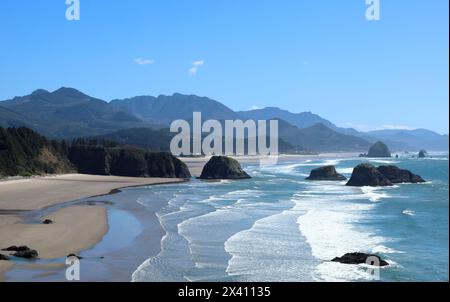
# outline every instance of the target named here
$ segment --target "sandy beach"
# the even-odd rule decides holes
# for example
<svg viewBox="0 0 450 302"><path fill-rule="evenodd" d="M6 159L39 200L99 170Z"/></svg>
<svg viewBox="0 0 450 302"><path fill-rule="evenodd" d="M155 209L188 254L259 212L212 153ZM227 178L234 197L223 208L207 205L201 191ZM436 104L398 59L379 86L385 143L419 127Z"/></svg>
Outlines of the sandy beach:
<svg viewBox="0 0 450 302"><path fill-rule="evenodd" d="M132 187L183 182L183 179L117 177L73 174L0 181L0 249L13 245L25 245L37 250L41 259L60 259L71 253L79 253L87 250L97 245L108 233L111 227L108 220L108 215L110 208L113 212L118 210L130 213L139 220L141 225L145 227L139 238L144 240L132 242L136 250L149 251L153 254L159 253L159 243L164 233L155 214L157 210L165 205L153 200L155 207L150 216L142 212L142 208L136 203L127 203L119 200L117 204L109 205L99 202L105 199L104 195L108 195L108 201L115 200L114 195L109 195L116 190ZM115 270L114 277L119 281L126 280L141 261L147 259L149 255L140 251L133 255L128 251L108 255L109 262L108 266L110 270ZM200 158L182 158L190 170L193 177L199 177L203 168L210 157ZM20 269L38 270L42 271L49 270L55 272L55 264L60 270L64 263L39 263L20 264ZM8 281L4 274L19 266L14 261L0 261L0 281ZM319 156L313 155L280 156L280 161L287 160L304 160ZM235 157L242 164L258 164L260 157ZM89 200L97 200L93 204L76 202L82 199L95 196ZM51 219L55 223L48 225L42 224L43 219ZM144 244L150 242L152 247ZM34 214L34 220L29 220ZM127 217L120 217L121 221ZM7 255L6 251L0 253Z"/></svg>
<svg viewBox="0 0 450 302"><path fill-rule="evenodd" d="M108 229L106 209L100 206L70 206L72 207L63 208L42 218L45 219L51 219L54 223L50 225L26 223L20 218L16 216L2 217L0 239L0 248L6 248L13 245L19 246L25 245L37 250L39 253L39 259L52 259L64 257L72 253L76 254L83 250L92 246L102 239ZM3 261L0 267L0 275L4 272L12 267L12 263L7 263ZM9 254L3 251L4 256Z"/></svg>
<svg viewBox="0 0 450 302"><path fill-rule="evenodd" d="M155 178L141 178L108 176L86 175L78 174L63 175L14 180L0 182L0 212L11 211L24 211L37 210L57 204L78 199L85 197L109 194L111 191L126 187L160 184L183 181L179 179Z"/></svg>
<svg viewBox="0 0 450 302"><path fill-rule="evenodd" d="M39 221L28 222L24 220L24 215L48 208L57 205L87 197L106 195L116 190L128 187L181 182L181 179L150 178L139 178L108 176L101 176L74 174L0 181L0 249L6 248L12 245L25 245L37 250L41 259L52 259L64 257L71 253L77 253L93 246L101 240L108 230L107 209L102 205L68 205L40 217L41 221L45 219L50 219L55 222L46 226ZM14 261L0 261L0 281L3 281L4 273L14 267ZM8 255L6 251L1 254Z"/></svg>

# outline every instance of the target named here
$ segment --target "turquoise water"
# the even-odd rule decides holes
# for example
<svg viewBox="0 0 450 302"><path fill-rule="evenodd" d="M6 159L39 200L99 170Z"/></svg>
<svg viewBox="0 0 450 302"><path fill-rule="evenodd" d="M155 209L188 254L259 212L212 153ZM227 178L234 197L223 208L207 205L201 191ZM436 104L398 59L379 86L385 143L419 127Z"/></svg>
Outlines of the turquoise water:
<svg viewBox="0 0 450 302"><path fill-rule="evenodd" d="M165 186L155 186L145 189L145 198L138 200L143 205L150 205L153 199L166 199L169 205L156 213L166 233L162 241L160 254L145 261L133 274L133 281L359 281L370 280L393 281L436 281L449 279L449 230L448 155L441 154L429 159L416 159L406 158L369 160L375 165L394 164L420 175L429 182L422 184L407 184L386 188L356 188L346 187L344 182L312 182L303 180L313 168L327 164L334 164L341 173L349 177L353 167L362 162L360 158L299 160L284 162L272 167L244 166L254 179L243 181L224 181L212 183L193 181L189 183ZM348 265L330 262L331 258L355 251L377 253L392 265L375 272L365 265Z"/></svg>

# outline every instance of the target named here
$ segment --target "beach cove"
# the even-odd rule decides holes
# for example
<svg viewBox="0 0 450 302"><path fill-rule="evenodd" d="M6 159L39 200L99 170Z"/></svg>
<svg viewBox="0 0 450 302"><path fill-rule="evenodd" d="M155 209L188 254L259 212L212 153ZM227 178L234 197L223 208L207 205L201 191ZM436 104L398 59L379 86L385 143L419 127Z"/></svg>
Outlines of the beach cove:
<svg viewBox="0 0 450 302"><path fill-rule="evenodd" d="M15 266L27 270L59 271L65 264L65 257L70 254L75 254L95 246L108 233L109 225L108 203L102 202L87 202L82 200L93 196L101 196L119 192L121 188L128 187L180 182L184 179L142 178L72 174L0 181L0 248L6 248L13 245L25 245L37 250L39 254L39 260L26 262L0 261L0 280L4 280L4 274ZM54 223L46 225L41 222L50 218Z"/></svg>
<svg viewBox="0 0 450 302"><path fill-rule="evenodd" d="M94 181L94 176L72 175L76 183L81 183L84 176L87 182L81 189L64 179L62 188L52 187L54 192L72 192L69 200L58 196L51 198L51 191L38 195L32 188L28 196L41 196L45 206L33 208L29 205L10 205L1 198L4 209L0 218L0 246L20 243L11 239L14 232L44 236L43 243L28 241L31 247L39 251L41 259L33 262L14 262L2 261L3 281L65 281L65 257L69 252L81 255L81 281L266 281L276 279L282 281L336 281L369 280L364 267L328 262L332 258L354 250L381 254L392 265L381 270L382 280L411 281L424 276L423 271L433 270L429 280L443 280L448 273L448 262L444 256L448 253L442 243L448 241L448 218L442 215L448 207L448 154L422 160L409 158L361 159L354 154L322 154L324 155L281 156L279 164L272 167L260 167L258 157L237 157L245 170L252 176L253 180L208 182L193 179L185 184L179 179L112 179L107 186L103 177ZM408 184L385 188L348 188L344 182L313 182L305 180L312 168L330 164L336 166L338 172L349 177L353 167L363 161L370 161L373 165L394 164L418 172L427 179L427 183L415 185ZM203 166L210 158L184 158L194 178L199 176ZM430 250L416 249L413 242L425 242ZM39 224L45 217L54 220L56 224L46 226ZM56 234L67 234L64 240L53 240ZM27 180L13 180L11 184L24 184ZM58 225L63 221L72 227L66 229ZM95 183L95 192L86 190Z"/></svg>

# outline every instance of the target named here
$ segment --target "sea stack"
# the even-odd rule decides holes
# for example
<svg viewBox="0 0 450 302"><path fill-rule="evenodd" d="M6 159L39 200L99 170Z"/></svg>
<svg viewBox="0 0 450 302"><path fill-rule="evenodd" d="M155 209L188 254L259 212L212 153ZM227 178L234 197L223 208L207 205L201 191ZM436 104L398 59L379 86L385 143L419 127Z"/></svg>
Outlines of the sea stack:
<svg viewBox="0 0 450 302"><path fill-rule="evenodd" d="M341 174L337 173L335 166L331 165L327 166L323 167L317 168L311 171L310 176L306 178L306 180L327 181L339 181L346 180L347 178Z"/></svg>
<svg viewBox="0 0 450 302"><path fill-rule="evenodd" d="M365 164L361 164L354 168L352 175L348 183L347 182L347 186L357 186L355 187L372 186L374 187L379 186L393 186L392 182L388 178L378 171L376 167L368 163L363 163Z"/></svg>
<svg viewBox="0 0 450 302"><path fill-rule="evenodd" d="M367 264L375 266L381 266L379 267L387 266L390 264L389 263L382 259L377 255L362 253L347 253L341 257L337 257L331 260L333 262L337 262L345 264Z"/></svg>
<svg viewBox="0 0 450 302"><path fill-rule="evenodd" d="M391 153L387 145L380 141L379 141L370 147L367 157L372 158L389 158L391 157Z"/></svg>
<svg viewBox="0 0 450 302"><path fill-rule="evenodd" d="M364 163L366 164L361 164L356 167L355 168L349 181L346 186L355 186L359 187L366 186L392 186L393 184L408 183L422 183L426 182L421 176L414 174L408 170L402 169L392 165L388 166L381 166L377 168L369 163Z"/></svg>
<svg viewBox="0 0 450 302"><path fill-rule="evenodd" d="M223 156L213 156L204 167L200 177L200 179L208 180L231 179L247 179L251 178L240 166L239 162L229 157Z"/></svg>
<svg viewBox="0 0 450 302"><path fill-rule="evenodd" d="M427 152L428 151L422 150L421 150L418 155L419 158L426 158Z"/></svg>
<svg viewBox="0 0 450 302"><path fill-rule="evenodd" d="M398 167L391 165L389 166L382 166L378 167L378 171L391 181L393 184L404 183L422 183L426 182L421 176L414 174L408 170L398 168Z"/></svg>

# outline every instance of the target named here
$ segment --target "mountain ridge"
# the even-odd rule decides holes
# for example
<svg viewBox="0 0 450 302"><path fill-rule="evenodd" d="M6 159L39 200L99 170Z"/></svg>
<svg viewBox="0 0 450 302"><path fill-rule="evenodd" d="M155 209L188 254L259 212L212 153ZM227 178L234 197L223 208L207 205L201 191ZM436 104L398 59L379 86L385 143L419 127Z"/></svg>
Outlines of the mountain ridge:
<svg viewBox="0 0 450 302"><path fill-rule="evenodd" d="M147 96L140 96L124 99L116 99L109 102L90 96L76 89L68 87L62 87L52 92L42 89L35 90L31 94L0 102L0 126L9 127L23 126L32 128L46 136L57 138L70 138L103 135L130 128L146 128L161 129L166 128L174 119L183 119L192 121L192 111L202 111L202 121L209 119L223 120L228 119L279 119L300 129L305 129L321 124L330 130L316 128L308 129L318 135L328 135L333 138L344 134L343 139L359 147L365 145L362 140L371 143L382 140L393 150L398 151L403 150L414 151L422 149L433 150L448 150L448 135L442 135L426 129L406 130L385 130L366 132L360 132L352 128L340 128L330 121L309 111L294 113L275 107L244 111L235 111L216 100L205 97L175 93L171 95ZM308 130L297 133L306 139ZM299 141L293 136L290 140L295 143ZM329 145L340 142L335 141Z"/></svg>

